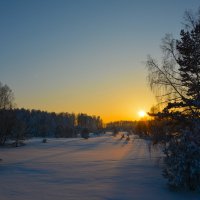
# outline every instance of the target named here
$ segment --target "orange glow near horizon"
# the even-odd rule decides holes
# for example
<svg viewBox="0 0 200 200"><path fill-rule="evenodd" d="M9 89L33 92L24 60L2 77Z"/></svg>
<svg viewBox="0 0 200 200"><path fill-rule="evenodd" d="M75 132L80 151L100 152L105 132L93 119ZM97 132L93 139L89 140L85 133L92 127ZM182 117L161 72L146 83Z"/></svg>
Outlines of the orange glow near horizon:
<svg viewBox="0 0 200 200"><path fill-rule="evenodd" d="M55 113L65 112L78 114L79 113L85 113L92 116L93 115L101 117L104 123L107 123L115 121L135 121L139 120L143 117L147 116L145 111L149 110L153 104L153 97L150 96L151 93L148 90L140 93L136 96L135 95L136 92L131 93L123 91L122 95L122 91L116 92L113 94L109 93L109 95L104 94L103 96L81 95L80 92L78 96L74 95L68 97L64 96L57 95L53 96L49 95L46 99L45 94L40 97L29 99L29 96L25 98L21 99L20 97L17 98L18 102L17 101L17 106L21 108L41 110L49 112L57 112ZM147 100L147 96L150 98ZM141 107L143 108L143 113L142 111ZM141 113L139 112L141 109ZM76 96L76 98L73 97Z"/></svg>
<svg viewBox="0 0 200 200"><path fill-rule="evenodd" d="M147 114L144 110L140 110L138 113L139 117L141 117L141 118L146 116Z"/></svg>
<svg viewBox="0 0 200 200"><path fill-rule="evenodd" d="M126 73L122 76L118 76L117 82L111 75L109 78L105 78L101 80L92 82L88 80L88 82L81 82L77 83L72 86L63 84L62 86L58 87L53 87L49 90L49 85L43 85L43 87L37 88L32 88L32 92L28 95L26 95L26 92L19 93L18 90L14 91L16 95L16 101L17 107L31 109L36 109L43 110L49 112L57 112L55 113L65 112L78 114L79 113L85 113L89 115L93 115L100 116L103 120L104 124L113 121L119 121L123 120L130 121L140 120L141 116L138 116L138 112L141 108L146 111L149 111L152 106L155 102L154 95L150 90L145 84L145 74L144 72L141 74L138 73L136 78L132 79L132 73Z"/></svg>
<svg viewBox="0 0 200 200"><path fill-rule="evenodd" d="M0 64L1 72L0 81L10 87L14 93L16 106L18 108L32 109L58 113L84 113L88 115L100 116L104 123L124 120L129 121L144 120L150 117L137 114L140 109L148 112L152 106L157 103L147 81L148 71L146 67L147 55L151 55L162 65L162 52L159 47L161 38L168 32L179 38L179 33L182 28L180 21L185 9L194 10L199 6L199 1L178 1L182 3L175 5L173 1L158 1L154 2L148 1L132 1L128 0L122 1L59 1L23 1L12 3L5 0L0 3L3 8L0 19L1 25L1 46L7 48L0 48L1 54ZM148 29L155 20L157 24L156 28ZM170 23L170 27L165 25Z"/></svg>

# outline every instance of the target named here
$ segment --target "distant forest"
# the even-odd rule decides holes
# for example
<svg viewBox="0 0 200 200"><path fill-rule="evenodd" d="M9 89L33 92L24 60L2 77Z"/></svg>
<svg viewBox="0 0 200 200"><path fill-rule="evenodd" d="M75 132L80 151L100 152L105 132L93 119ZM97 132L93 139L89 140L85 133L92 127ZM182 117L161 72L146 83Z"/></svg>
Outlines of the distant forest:
<svg viewBox="0 0 200 200"><path fill-rule="evenodd" d="M73 113L51 113L38 110L16 109L0 109L0 145L5 144L7 139L13 139L17 141L24 138L37 137L76 137L83 129L87 129L88 131L95 132L102 128L103 123L101 118L97 116L90 116L86 114L81 113L77 115Z"/></svg>
<svg viewBox="0 0 200 200"><path fill-rule="evenodd" d="M9 86L5 85L0 82L0 145L4 145L7 140L11 139L15 140L16 146L18 145L19 141L26 138L35 137L76 137L83 131L87 136L89 132L96 132L103 128L103 123L102 119L98 116L90 116L86 114L82 113L77 114L71 113L63 113L47 112L39 110L35 110L21 109L16 108L14 101L14 95L12 91Z"/></svg>
<svg viewBox="0 0 200 200"><path fill-rule="evenodd" d="M138 122L130 121L119 121L103 124L103 121L100 116L91 116L87 114L83 113L76 114L72 113L65 112L61 113L49 112L38 110L33 109L31 110L22 108L20 109L15 105L14 100L14 94L9 86L5 85L0 82L0 145L4 145L10 139L14 141L14 146L19 146L22 140L27 138L36 137L40 137L44 138L49 137L66 137L64 138L72 137L76 137L80 136L86 139L89 138L89 133L97 134L102 133L106 131L111 131L117 133L120 131L126 131L131 132L137 129ZM139 132L144 133L143 129Z"/></svg>

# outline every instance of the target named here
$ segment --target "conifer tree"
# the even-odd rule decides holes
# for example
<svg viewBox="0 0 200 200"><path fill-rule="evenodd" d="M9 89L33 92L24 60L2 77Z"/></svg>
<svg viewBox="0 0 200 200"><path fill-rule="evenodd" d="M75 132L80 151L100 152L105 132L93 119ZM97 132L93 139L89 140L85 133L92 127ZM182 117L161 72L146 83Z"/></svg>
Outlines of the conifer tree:
<svg viewBox="0 0 200 200"><path fill-rule="evenodd" d="M150 115L157 117L156 119L168 121L165 133L167 137L166 137L164 153L165 154L164 163L164 170L163 168L164 175L168 180L169 185L178 188L186 187L193 190L200 188L200 9L195 19L193 13L186 12L186 27L180 33L180 40L175 40L169 33L163 40L162 50L164 54L162 64L160 65L152 58L150 56L147 62L147 66L149 71L148 77L151 88L156 93L158 101L162 106L162 111Z"/></svg>

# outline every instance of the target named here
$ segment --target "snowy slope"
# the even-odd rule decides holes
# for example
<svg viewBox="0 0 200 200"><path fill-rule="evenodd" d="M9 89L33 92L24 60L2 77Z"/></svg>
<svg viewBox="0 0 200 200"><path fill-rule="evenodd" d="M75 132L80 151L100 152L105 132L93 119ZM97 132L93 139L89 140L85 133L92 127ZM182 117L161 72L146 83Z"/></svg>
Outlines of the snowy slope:
<svg viewBox="0 0 200 200"><path fill-rule="evenodd" d="M200 193L178 192L173 192L168 190L166 183L161 174L161 169L157 162L160 156L160 152L153 150L150 155L148 143L140 139L131 140L128 144L123 140L118 137L112 137L106 134L105 136L93 138L86 140L78 138L74 139L49 139L47 144L40 143L42 139L32 139L26 142L28 145L18 148L0 148L0 156L3 160L0 164L0 200L73 200L71 199L85 200L156 200L160 199L165 200L195 200L200 199Z"/></svg>

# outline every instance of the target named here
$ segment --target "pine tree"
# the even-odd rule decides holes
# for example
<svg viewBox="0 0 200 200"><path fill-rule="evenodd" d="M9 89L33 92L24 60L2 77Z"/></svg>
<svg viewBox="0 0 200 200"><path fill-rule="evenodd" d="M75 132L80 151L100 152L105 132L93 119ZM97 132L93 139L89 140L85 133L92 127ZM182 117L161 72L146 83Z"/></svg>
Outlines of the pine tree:
<svg viewBox="0 0 200 200"><path fill-rule="evenodd" d="M199 109L200 107L200 20L198 23L194 25L193 29L190 31L186 31L182 30L180 34L181 38L181 40L177 41L177 49L180 55L177 61L180 67L179 68L181 79L182 84L185 88L187 92L187 96L193 101L188 101L187 103L192 106Z"/></svg>
<svg viewBox="0 0 200 200"><path fill-rule="evenodd" d="M197 19L193 18L191 13L187 13L187 18L189 23L187 27L180 32L180 40L174 40L169 34L164 38L162 48L164 52L164 56L162 65L157 64L154 59L151 58L146 62L149 70L149 82L152 89L160 94L158 98L159 103L163 104L163 108L161 112L155 113L152 115L162 120L168 121L165 134L168 135L165 145L164 154L165 153L163 174L168 180L169 185L178 188L188 188L192 190L199 189L200 187L200 11Z"/></svg>

